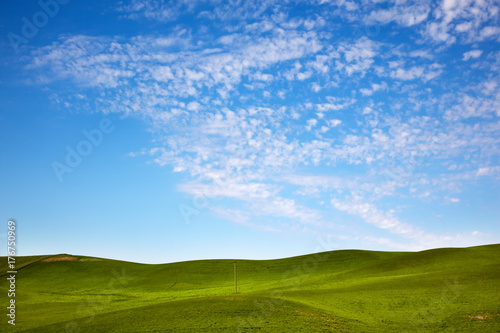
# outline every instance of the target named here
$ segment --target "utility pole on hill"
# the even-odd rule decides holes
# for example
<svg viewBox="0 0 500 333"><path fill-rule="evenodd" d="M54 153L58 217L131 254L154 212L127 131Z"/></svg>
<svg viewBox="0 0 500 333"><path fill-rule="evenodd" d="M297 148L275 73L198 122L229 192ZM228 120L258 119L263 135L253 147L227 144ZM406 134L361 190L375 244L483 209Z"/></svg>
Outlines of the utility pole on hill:
<svg viewBox="0 0 500 333"><path fill-rule="evenodd" d="M234 262L234 276L235 290L235 294L237 294L237 275L236 260Z"/></svg>

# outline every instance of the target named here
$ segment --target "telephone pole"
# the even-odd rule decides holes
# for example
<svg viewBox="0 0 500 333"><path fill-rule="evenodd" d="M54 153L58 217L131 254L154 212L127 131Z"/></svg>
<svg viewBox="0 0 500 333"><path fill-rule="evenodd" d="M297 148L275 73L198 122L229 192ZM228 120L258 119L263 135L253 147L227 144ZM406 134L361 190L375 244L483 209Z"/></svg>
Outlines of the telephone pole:
<svg viewBox="0 0 500 333"><path fill-rule="evenodd" d="M234 276L235 290L235 294L237 294L237 274L236 259L234 262Z"/></svg>

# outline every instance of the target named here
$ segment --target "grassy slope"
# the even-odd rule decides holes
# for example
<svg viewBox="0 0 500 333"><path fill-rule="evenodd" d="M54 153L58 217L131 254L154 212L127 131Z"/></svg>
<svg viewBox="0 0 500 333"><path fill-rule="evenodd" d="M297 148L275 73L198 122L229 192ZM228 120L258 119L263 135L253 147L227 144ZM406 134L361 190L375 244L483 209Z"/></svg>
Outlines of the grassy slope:
<svg viewBox="0 0 500 333"><path fill-rule="evenodd" d="M233 262L229 260L206 260L157 265L147 265L111 260L82 257L77 261L41 262L50 256L18 258L17 305L17 325L13 328L2 319L1 330L35 332L270 332L393 332L437 332L500 332L500 244L460 249L438 249L415 253L344 250L277 260L258 261L238 260L238 295L233 294ZM0 290L8 290L5 276L1 276ZM7 271L5 257L0 259L0 272Z"/></svg>

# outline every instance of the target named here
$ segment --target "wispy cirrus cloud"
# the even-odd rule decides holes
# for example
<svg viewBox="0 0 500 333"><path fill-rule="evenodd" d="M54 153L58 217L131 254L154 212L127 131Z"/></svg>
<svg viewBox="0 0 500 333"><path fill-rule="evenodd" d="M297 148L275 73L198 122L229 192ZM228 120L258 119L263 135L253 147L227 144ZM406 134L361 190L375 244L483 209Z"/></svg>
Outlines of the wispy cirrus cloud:
<svg viewBox="0 0 500 333"><path fill-rule="evenodd" d="M37 77L29 84L65 85L69 88L53 94L53 101L74 109L123 114L144 119L149 123L156 141L133 155L147 155L153 162L186 176L186 181L177 187L178 191L189 195L209 197L218 202L210 205L214 214L247 226L279 230L285 225L313 225L315 234L332 227L334 218L340 211L359 218L365 223L388 233L394 245L409 239L415 247L433 246L450 239L460 241L474 236L442 236L399 220L396 211L384 211L377 206L384 199L420 202L437 198L452 203L460 189L483 178L498 179L499 133L498 110L500 53L484 48L450 54L421 43L429 40L436 45L467 44L484 41L495 42L496 30L489 28L496 17L495 4L488 2L387 2L383 7L375 2L360 6L350 1L321 1L308 4L311 9L298 16L287 1L173 2L134 1L117 7L123 19L153 20L169 24L188 14L195 22L188 27L179 22L169 34L126 37L92 36L63 36L51 44L32 51L25 68ZM342 24L397 25L400 29L390 38L369 33L360 34L338 33ZM376 244L387 237L366 236ZM397 37L410 29L412 39ZM231 205L224 206L223 200L231 200ZM263 218L269 225L259 223Z"/></svg>

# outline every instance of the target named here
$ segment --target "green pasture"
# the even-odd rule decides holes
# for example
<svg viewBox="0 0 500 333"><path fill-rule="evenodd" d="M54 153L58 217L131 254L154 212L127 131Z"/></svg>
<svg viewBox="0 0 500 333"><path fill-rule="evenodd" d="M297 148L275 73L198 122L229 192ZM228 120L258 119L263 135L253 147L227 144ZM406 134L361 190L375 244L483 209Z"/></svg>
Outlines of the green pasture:
<svg viewBox="0 0 500 333"><path fill-rule="evenodd" d="M7 257L0 257L0 289L4 295L1 332L251 332L500 332L500 244L465 248L447 248L416 252L385 252L350 250L334 251L276 260L237 260L238 294L234 294L233 260L205 260L153 265L71 255L17 257L16 302L16 326L8 325L7 308L8 304Z"/></svg>

